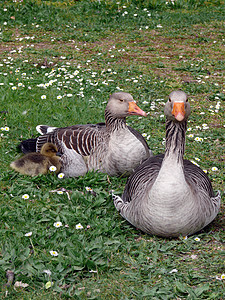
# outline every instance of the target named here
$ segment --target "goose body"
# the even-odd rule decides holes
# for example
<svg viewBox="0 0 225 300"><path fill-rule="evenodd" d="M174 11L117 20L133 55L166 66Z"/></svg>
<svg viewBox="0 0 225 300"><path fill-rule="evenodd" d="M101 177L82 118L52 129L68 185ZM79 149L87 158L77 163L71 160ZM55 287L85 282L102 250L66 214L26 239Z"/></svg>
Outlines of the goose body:
<svg viewBox="0 0 225 300"><path fill-rule="evenodd" d="M170 94L169 99L165 106L166 124L166 150L164 155L159 155L149 158L138 167L128 180L122 197L113 195L114 204L116 208L124 218L137 228L147 233L167 237L176 237L180 235L184 236L193 234L206 226L215 218L218 213L221 199L220 194L214 195L211 183L208 177L200 168L189 161L183 159L187 119L190 114L190 106L188 102L187 95L181 91L175 91Z"/></svg>
<svg viewBox="0 0 225 300"><path fill-rule="evenodd" d="M44 125L37 125L37 131L42 134L35 140L31 140L23 141L21 146L24 151L31 146L35 151L39 152L42 145L47 142L54 143L62 154L61 158L62 168L62 172L69 177L76 177L84 174L90 170L96 170L114 176L118 176L123 175L127 176L145 159L152 155L151 151L142 135L132 128L126 125L126 117L129 115L135 115L146 116L146 113L139 108L135 103L132 96L128 93L118 92L111 95L105 110L105 123L80 125L76 125L68 127L60 128L52 127Z"/></svg>
<svg viewBox="0 0 225 300"><path fill-rule="evenodd" d="M18 172L25 175L36 176L40 174L46 174L51 166L55 166L56 168L56 173L58 173L59 172L61 167L60 158L57 154L57 149L55 145L51 143L46 143L42 146L40 154L36 152L32 153L28 153L26 154L22 157L14 161L9 166Z"/></svg>

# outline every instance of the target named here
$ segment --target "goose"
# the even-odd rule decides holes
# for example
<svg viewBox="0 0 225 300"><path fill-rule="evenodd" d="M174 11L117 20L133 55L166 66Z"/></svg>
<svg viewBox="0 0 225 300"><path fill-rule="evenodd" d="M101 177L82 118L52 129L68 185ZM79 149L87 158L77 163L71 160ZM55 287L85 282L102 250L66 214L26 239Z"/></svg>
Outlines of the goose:
<svg viewBox="0 0 225 300"><path fill-rule="evenodd" d="M24 175L36 176L40 174L46 174L51 166L55 166L56 167L56 171L54 172L58 173L59 172L61 167L60 158L61 157L57 156L58 153L57 148L54 144L50 143L45 143L42 147L40 153L35 152L26 154L22 157L12 162L10 165L11 168Z"/></svg>
<svg viewBox="0 0 225 300"><path fill-rule="evenodd" d="M137 228L146 233L166 237L174 237L191 235L201 230L215 218L219 211L221 199L220 191L215 196L210 180L203 170L188 160L183 159L185 143L185 134L187 126L187 120L191 112L190 106L186 93L180 90L172 92L169 96L169 100L166 102L164 111L166 118L166 147L164 155L158 155L149 158L140 165L128 179L123 193L122 197L112 194L115 207L125 219Z"/></svg>
<svg viewBox="0 0 225 300"><path fill-rule="evenodd" d="M21 142L21 150L24 152L33 150L39 152L43 144L47 142L51 142L55 144L62 155L60 160L62 165L62 171L66 177L75 177L83 175L90 170L94 170L105 173L111 176L127 176L131 174L134 169L145 159L153 155L147 143L141 134L131 127L126 125L126 116L131 115L147 116L147 114L139 108L130 94L125 92L117 92L110 95L105 111L105 123L77 125L61 128L44 125L39 125L35 128L42 135L35 139L31 139Z"/></svg>

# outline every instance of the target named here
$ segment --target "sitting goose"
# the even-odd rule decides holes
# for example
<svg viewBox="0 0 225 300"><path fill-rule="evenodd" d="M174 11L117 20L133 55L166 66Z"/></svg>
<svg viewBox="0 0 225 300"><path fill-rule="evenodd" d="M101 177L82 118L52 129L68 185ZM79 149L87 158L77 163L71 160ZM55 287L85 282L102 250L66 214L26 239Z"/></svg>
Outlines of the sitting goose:
<svg viewBox="0 0 225 300"><path fill-rule="evenodd" d="M168 101L165 105L166 125L166 147L164 155L158 155L150 158L137 168L127 181L122 197L113 195L114 204L116 208L124 218L137 228L147 233L167 237L177 237L180 235L187 236L199 231L211 222L216 216L219 210L221 198L219 192L215 197L209 178L199 167L187 160L183 159L185 143L185 135L187 124L187 119L191 111L187 96L183 91L178 90L171 93Z"/></svg>
<svg viewBox="0 0 225 300"><path fill-rule="evenodd" d="M74 177L83 175L90 170L96 170L114 176L125 175L127 176L131 174L134 168L138 166L142 161L152 155L151 151L142 135L132 128L126 125L126 116L131 115L135 115L146 116L146 113L139 108L134 101L132 96L128 93L122 92L116 92L110 96L108 103L105 110L105 123L81 125L76 125L68 127L62 128L51 127L44 125L37 126L37 131L43 135L36 138L21 142L21 147L23 152L29 151L33 146L35 151L39 152L42 145L47 142L51 142L55 144L61 153L62 172L68 177Z"/></svg>
<svg viewBox="0 0 225 300"><path fill-rule="evenodd" d="M61 167L60 158L57 154L57 149L55 145L51 143L45 143L42 147L40 153L35 152L26 154L22 157L14 161L10 164L10 167L22 174L26 175L35 176L39 175L40 174L46 174L51 166L55 166L56 168L56 173L58 173L59 172Z"/></svg>

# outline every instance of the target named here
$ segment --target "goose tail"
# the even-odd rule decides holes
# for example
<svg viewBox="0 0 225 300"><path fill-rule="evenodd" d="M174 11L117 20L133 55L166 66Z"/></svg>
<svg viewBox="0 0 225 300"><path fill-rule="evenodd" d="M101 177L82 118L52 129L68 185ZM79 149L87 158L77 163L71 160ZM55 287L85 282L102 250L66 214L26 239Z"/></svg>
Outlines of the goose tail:
<svg viewBox="0 0 225 300"><path fill-rule="evenodd" d="M118 212L120 212L121 208L124 206L124 202L122 198L119 196L112 193L111 193L114 204Z"/></svg>
<svg viewBox="0 0 225 300"><path fill-rule="evenodd" d="M36 125L36 130L42 135L44 135L54 131L57 127L54 127L46 125L38 125L37 127Z"/></svg>
<svg viewBox="0 0 225 300"><path fill-rule="evenodd" d="M24 154L32 152L36 152L36 150L37 138L32 138L34 139L28 139L21 142L18 147Z"/></svg>

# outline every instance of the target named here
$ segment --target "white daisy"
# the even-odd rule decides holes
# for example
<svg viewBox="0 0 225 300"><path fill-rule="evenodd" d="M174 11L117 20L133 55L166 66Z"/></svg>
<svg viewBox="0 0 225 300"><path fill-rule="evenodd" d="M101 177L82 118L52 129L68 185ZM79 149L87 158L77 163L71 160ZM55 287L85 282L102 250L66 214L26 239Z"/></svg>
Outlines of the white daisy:
<svg viewBox="0 0 225 300"><path fill-rule="evenodd" d="M29 232L25 234L26 237L30 237L32 234L32 232Z"/></svg>
<svg viewBox="0 0 225 300"><path fill-rule="evenodd" d="M82 227L81 223L79 223L76 225L76 229L83 229L83 225Z"/></svg>
<svg viewBox="0 0 225 300"><path fill-rule="evenodd" d="M58 176L59 180L60 179L64 178L65 174L63 173L59 173Z"/></svg>
<svg viewBox="0 0 225 300"><path fill-rule="evenodd" d="M56 257L57 255L58 257L58 253L59 252L52 250L48 252L51 254L51 255Z"/></svg>
<svg viewBox="0 0 225 300"><path fill-rule="evenodd" d="M50 166L49 169L51 172L55 172L57 168L54 166Z"/></svg>
<svg viewBox="0 0 225 300"><path fill-rule="evenodd" d="M58 228L62 226L62 222L58 221L59 222L55 222L54 225L53 223L54 227Z"/></svg>

